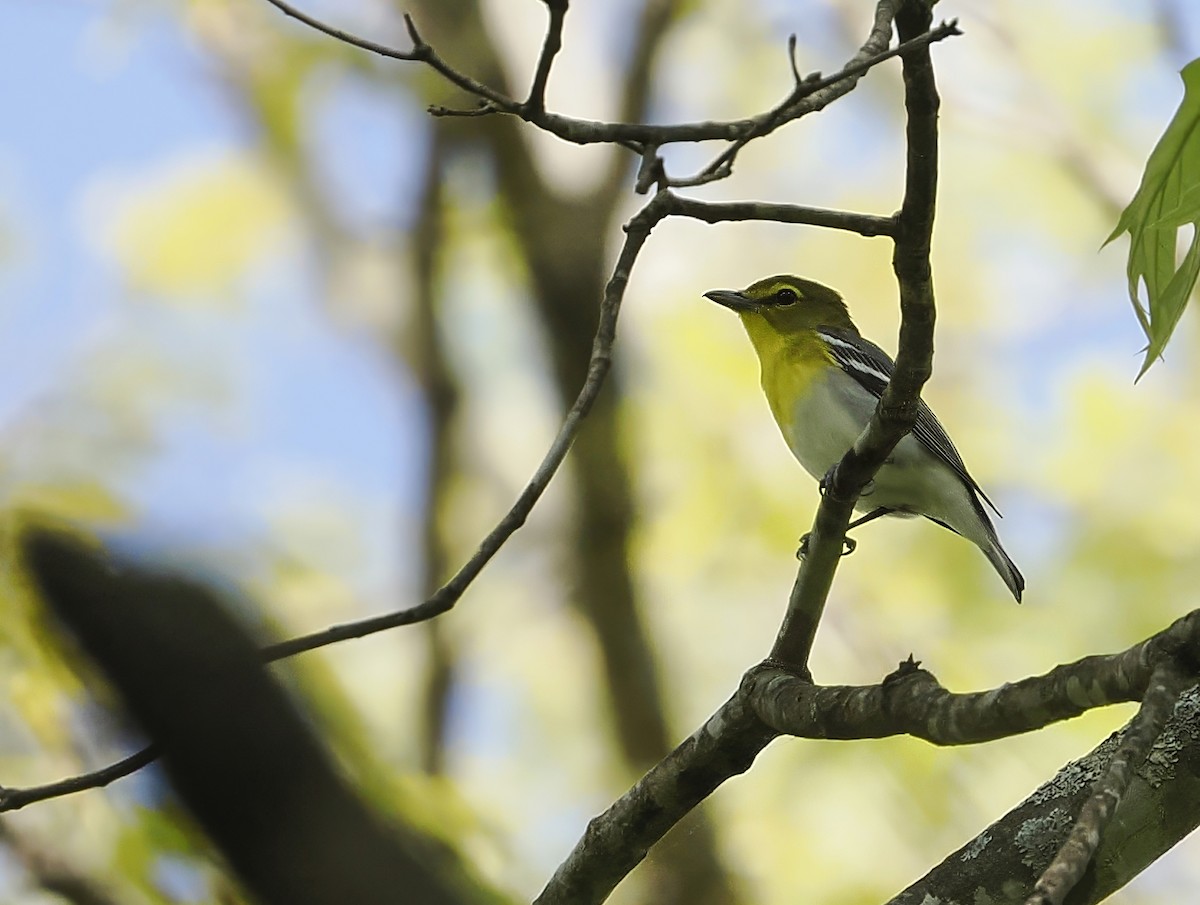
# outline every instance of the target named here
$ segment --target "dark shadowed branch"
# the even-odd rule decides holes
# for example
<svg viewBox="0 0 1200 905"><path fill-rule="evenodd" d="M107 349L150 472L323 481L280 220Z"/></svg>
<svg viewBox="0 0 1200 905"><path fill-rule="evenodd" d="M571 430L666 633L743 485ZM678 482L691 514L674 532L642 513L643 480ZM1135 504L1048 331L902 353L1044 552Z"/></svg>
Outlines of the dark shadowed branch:
<svg viewBox="0 0 1200 905"><path fill-rule="evenodd" d="M67 535L33 529L21 538L25 561L51 611L112 683L138 724L156 741L175 790L257 901L270 905L383 905L404 898L431 905L468 902L466 883L449 856L420 831L395 819L389 826L353 792L312 729L277 681L261 668L261 655L212 592L196 583L122 566Z"/></svg>

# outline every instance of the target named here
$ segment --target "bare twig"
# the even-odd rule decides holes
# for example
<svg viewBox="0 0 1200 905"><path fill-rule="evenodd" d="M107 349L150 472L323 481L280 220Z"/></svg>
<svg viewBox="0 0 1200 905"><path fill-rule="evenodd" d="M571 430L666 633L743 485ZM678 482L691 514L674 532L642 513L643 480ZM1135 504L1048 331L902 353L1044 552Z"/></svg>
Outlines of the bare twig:
<svg viewBox="0 0 1200 905"><path fill-rule="evenodd" d="M519 102L449 66L421 37L410 17L404 19L414 48L403 52L334 28L296 9L284 0L266 0L282 12L338 40L388 58L426 63L454 85L492 104L473 116L496 112L516 116L567 141L578 144L615 143L640 154L644 143L662 144L711 140L739 141L738 150L751 138L768 134L780 125L822 108L851 90L865 72L890 58L921 50L931 43L959 33L954 23L944 24L910 43L887 49L896 0L880 0L870 37L849 64L834 74L806 82L799 94L792 92L784 102L756 116L747 119L669 124L651 124L584 120L549 112L537 103ZM548 72L553 55L546 51L554 46L550 32L538 65ZM436 107L437 115L464 115L464 111L451 111L444 107ZM714 171L728 169L715 160L707 169ZM551 33L555 26L555 4L551 4ZM531 89L531 101L537 97Z"/></svg>
<svg viewBox="0 0 1200 905"><path fill-rule="evenodd" d="M525 115L536 116L545 111L545 92L553 60L562 47L562 31L569 0L545 0L549 13L549 22L543 44L535 70L529 94L524 106Z"/></svg>
<svg viewBox="0 0 1200 905"><path fill-rule="evenodd" d="M930 44L961 33L955 19L901 42L893 48L886 49L894 16L895 0L880 0L877 8L876 23L867 41L851 61L839 71L824 78L817 72L801 78L792 64L797 83L787 97L769 111L755 118L753 128L739 137L707 165L695 178L712 177L721 172L730 172L737 155L750 141L768 135L780 127L813 112L824 109L828 104L852 90L863 75L878 64L897 56L902 56L927 49Z"/></svg>
<svg viewBox="0 0 1200 905"><path fill-rule="evenodd" d="M670 214L701 220L708 223L747 221L768 221L810 225L854 232L864 236L894 236L897 228L896 218L796 205L762 202L706 202L670 194Z"/></svg>
<svg viewBox="0 0 1200 905"><path fill-rule="evenodd" d="M152 747L147 747L123 759L100 769L43 785L23 788L0 788L0 812L14 811L30 804L87 790L101 788L150 764L158 755Z"/></svg>
<svg viewBox="0 0 1200 905"><path fill-rule="evenodd" d="M1196 683L1196 679L1171 658L1166 658L1156 667L1138 712L1126 729L1104 772L1095 785L1091 796L1084 805L1067 839L1038 881L1025 905L1060 905L1082 877L1100 844L1104 830L1123 797L1136 770L1145 759L1173 712L1182 692Z"/></svg>
<svg viewBox="0 0 1200 905"><path fill-rule="evenodd" d="M805 80L800 74L796 58L797 36L795 33L791 33L788 38L787 45L787 54L795 88L797 89L802 85Z"/></svg>
<svg viewBox="0 0 1200 905"><path fill-rule="evenodd" d="M929 257L937 182L937 112L939 100L927 43L902 56L907 117L906 134L906 182L904 199L895 224L893 264L900 290L901 326L894 372L867 427L832 472L814 522L807 555L798 572L788 607L770 657L798 671L804 671L841 553L846 527L860 492L915 421L920 392L932 369L934 302ZM911 1L900 8L896 21L901 43L914 40L928 29L931 17L927 6Z"/></svg>

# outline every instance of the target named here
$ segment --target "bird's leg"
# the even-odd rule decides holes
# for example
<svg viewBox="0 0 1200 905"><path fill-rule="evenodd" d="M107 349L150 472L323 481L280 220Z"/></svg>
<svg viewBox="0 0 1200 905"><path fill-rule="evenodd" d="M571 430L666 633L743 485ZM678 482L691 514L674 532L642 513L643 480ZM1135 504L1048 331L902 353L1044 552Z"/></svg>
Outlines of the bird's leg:
<svg viewBox="0 0 1200 905"><path fill-rule="evenodd" d="M800 560L806 557L808 553L808 548L812 533L808 532L801 537L798 548L795 555L796 559ZM853 539L845 536L843 539L844 548L840 555L845 557L856 550L857 542Z"/></svg>
<svg viewBox="0 0 1200 905"><path fill-rule="evenodd" d="M878 507L859 518L849 523L846 532L896 511L886 507ZM796 559L802 559L807 555L811 532L802 536L796 555ZM856 549L857 543L854 539L844 536L843 541L845 547L840 556L847 556Z"/></svg>
<svg viewBox="0 0 1200 905"><path fill-rule="evenodd" d="M849 523L847 527L847 532L853 529L896 511L886 507L878 507L859 518Z"/></svg>

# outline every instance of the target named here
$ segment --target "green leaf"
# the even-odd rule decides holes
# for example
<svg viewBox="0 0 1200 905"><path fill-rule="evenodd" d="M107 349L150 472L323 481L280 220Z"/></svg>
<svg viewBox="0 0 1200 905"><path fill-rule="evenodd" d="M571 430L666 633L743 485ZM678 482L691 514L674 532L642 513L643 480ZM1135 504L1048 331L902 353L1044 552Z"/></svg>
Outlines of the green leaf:
<svg viewBox="0 0 1200 905"><path fill-rule="evenodd" d="M1186 65L1180 74L1184 83L1184 100L1148 159L1140 186L1105 245L1127 231L1131 241L1127 269L1129 294L1137 316L1149 342L1138 379L1163 352L1200 276L1200 58ZM1189 250L1177 267L1178 231L1190 224L1193 230ZM1143 305L1137 292L1143 283L1146 289L1147 305Z"/></svg>
<svg viewBox="0 0 1200 905"><path fill-rule="evenodd" d="M1183 193L1177 205L1170 210L1162 214L1158 220L1151 224L1151 228L1174 228L1200 220L1200 182L1197 182Z"/></svg>

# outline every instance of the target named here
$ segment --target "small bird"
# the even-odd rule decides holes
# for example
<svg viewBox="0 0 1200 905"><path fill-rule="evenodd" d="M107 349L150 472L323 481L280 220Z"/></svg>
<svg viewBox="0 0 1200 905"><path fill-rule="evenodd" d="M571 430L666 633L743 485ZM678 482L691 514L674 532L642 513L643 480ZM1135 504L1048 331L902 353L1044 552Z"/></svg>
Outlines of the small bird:
<svg viewBox="0 0 1200 905"><path fill-rule="evenodd" d="M760 280L742 291L712 290L704 296L738 313L760 360L762 386L776 421L793 455L810 474L821 480L853 445L869 420L893 372L893 361L882 349L862 337L852 321L845 303L837 292L813 281L783 274ZM922 515L971 541L982 550L1019 603L1025 579L1001 545L983 502L1000 514L968 472L956 448L930 408L922 400L912 432L903 438L863 492L855 508L868 513L850 524L849 529L885 515L907 517Z"/></svg>

